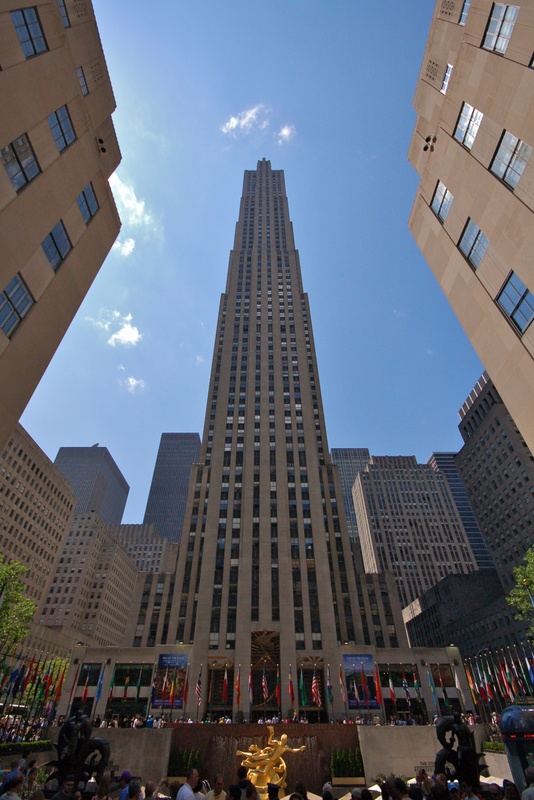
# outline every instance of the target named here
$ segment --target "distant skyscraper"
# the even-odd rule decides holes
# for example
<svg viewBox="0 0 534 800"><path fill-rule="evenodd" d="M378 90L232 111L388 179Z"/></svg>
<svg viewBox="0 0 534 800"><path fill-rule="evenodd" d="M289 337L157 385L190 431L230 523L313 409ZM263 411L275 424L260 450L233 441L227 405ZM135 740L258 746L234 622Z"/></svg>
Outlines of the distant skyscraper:
<svg viewBox="0 0 534 800"><path fill-rule="evenodd" d="M443 473L446 477L458 510L475 558L478 569L493 569L493 562L485 541L480 529L460 473L455 460L457 454L448 452L433 452L427 464L437 471Z"/></svg>
<svg viewBox="0 0 534 800"><path fill-rule="evenodd" d="M437 0L413 103L418 115L408 158L421 177L409 222L411 231L457 317L498 390L530 450L534 453L534 350L532 324L534 316L534 263L533 254L534 206L534 126L533 13L532 0L515 0L512 5L485 0Z"/></svg>
<svg viewBox="0 0 534 800"><path fill-rule="evenodd" d="M90 447L60 447L55 460L56 465L67 479L73 488L77 500L76 514L96 512L102 521L109 524L121 522L129 491L129 486L107 448L96 445Z"/></svg>
<svg viewBox="0 0 534 800"><path fill-rule="evenodd" d="M30 3L0 3L0 44L2 78L0 89L0 157L0 449L8 439L119 233L120 223L108 180L121 160L111 115L116 106L91 2L54 2L34 0Z"/></svg>
<svg viewBox="0 0 534 800"><path fill-rule="evenodd" d="M434 471L430 466L417 463L414 456L380 457L373 456L368 466L358 474L353 490L361 548L366 572L382 572L391 570L395 575L400 599L403 607L416 598L450 572L467 573L475 568L474 558L448 483L444 475Z"/></svg>
<svg viewBox="0 0 534 800"><path fill-rule="evenodd" d="M192 465L199 461L201 443L199 433L162 433L144 518L144 524L154 523L160 536L172 542L180 542Z"/></svg>
<svg viewBox="0 0 534 800"><path fill-rule="evenodd" d="M369 463L371 457L369 451L365 448L331 448L331 457L333 462L337 467L339 472L345 512L349 536L354 541L358 540L358 531L357 522L352 493L352 489L357 473Z"/></svg>

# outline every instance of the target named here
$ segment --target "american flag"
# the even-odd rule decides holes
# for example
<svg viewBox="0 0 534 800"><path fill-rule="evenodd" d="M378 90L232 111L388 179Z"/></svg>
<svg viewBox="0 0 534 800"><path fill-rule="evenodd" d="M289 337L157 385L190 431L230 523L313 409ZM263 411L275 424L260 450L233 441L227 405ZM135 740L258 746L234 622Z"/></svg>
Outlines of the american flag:
<svg viewBox="0 0 534 800"><path fill-rule="evenodd" d="M269 693L266 674L265 665L264 667L262 677L262 688L264 702L268 699Z"/></svg>
<svg viewBox="0 0 534 800"><path fill-rule="evenodd" d="M315 704L320 708L322 707L322 702L319 684L317 679L315 669L314 671L312 682L312 699Z"/></svg>
<svg viewBox="0 0 534 800"><path fill-rule="evenodd" d="M199 673L195 691L197 699L197 706L200 706L202 699L202 692L201 675L201 671L200 669Z"/></svg>

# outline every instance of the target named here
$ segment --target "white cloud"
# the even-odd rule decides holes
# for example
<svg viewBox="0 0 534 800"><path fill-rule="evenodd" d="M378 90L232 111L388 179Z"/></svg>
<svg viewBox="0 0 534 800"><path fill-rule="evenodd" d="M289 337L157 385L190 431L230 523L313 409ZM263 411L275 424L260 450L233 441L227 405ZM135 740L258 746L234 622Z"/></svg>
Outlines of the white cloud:
<svg viewBox="0 0 534 800"><path fill-rule="evenodd" d="M196 366L200 366L204 364L205 362L205 360L203 356L199 355L197 355L195 359L195 362Z"/></svg>
<svg viewBox="0 0 534 800"><path fill-rule="evenodd" d="M143 391L146 387L146 382L142 379L138 379L132 376L130 376L120 383L126 386L127 391L132 394L134 394L138 391Z"/></svg>
<svg viewBox="0 0 534 800"><path fill-rule="evenodd" d="M137 345L143 337L138 328L132 324L132 315L128 314L124 315L116 309L112 311L108 310L101 311L98 318L86 317L86 321L90 322L96 330L102 330L111 334L107 340L108 344L113 347L120 345L128 347Z"/></svg>
<svg viewBox="0 0 534 800"><path fill-rule="evenodd" d="M151 213L147 211L145 201L138 198L133 187L126 184L118 177L117 173L113 173L109 180L110 186L113 192L119 211L119 213L124 222L129 225L136 226L142 225L151 226L155 225Z"/></svg>
<svg viewBox="0 0 534 800"><path fill-rule="evenodd" d="M277 134L278 144L282 144L291 140L296 136L296 129L294 125L290 124L283 126Z"/></svg>
<svg viewBox="0 0 534 800"><path fill-rule="evenodd" d="M130 255L133 251L135 247L135 240L130 237L121 242L118 238L113 245L112 249L116 251L121 255L126 257Z"/></svg>
<svg viewBox="0 0 534 800"><path fill-rule="evenodd" d="M231 117L221 126L221 130L224 134L228 134L235 138L238 132L249 133L254 129L258 129L263 130L269 126L269 122L268 118L269 112L261 103L254 107L240 112L236 115Z"/></svg>

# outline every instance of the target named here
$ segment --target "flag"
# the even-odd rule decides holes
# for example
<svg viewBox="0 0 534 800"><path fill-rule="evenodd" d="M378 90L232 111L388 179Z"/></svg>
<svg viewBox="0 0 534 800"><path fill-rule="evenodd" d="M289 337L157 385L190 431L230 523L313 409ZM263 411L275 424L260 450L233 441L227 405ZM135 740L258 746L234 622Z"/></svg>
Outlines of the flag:
<svg viewBox="0 0 534 800"><path fill-rule="evenodd" d="M327 692L328 700L332 706L334 701L333 693L333 689L331 681L330 672L330 668L328 664L327 669Z"/></svg>
<svg viewBox="0 0 534 800"><path fill-rule="evenodd" d="M195 689L195 692L197 700L197 707L201 706L202 698L202 693L201 672L201 668L199 671L197 682Z"/></svg>
<svg viewBox="0 0 534 800"><path fill-rule="evenodd" d="M168 668L166 669L161 692L162 708L165 703L167 695L168 683Z"/></svg>
<svg viewBox="0 0 534 800"><path fill-rule="evenodd" d="M209 683L208 692L208 696L207 701L209 706L211 703L212 698L213 680L213 675L214 671L212 668Z"/></svg>
<svg viewBox="0 0 534 800"><path fill-rule="evenodd" d="M81 699L82 705L86 702L88 695L88 685L89 671L88 671Z"/></svg>
<svg viewBox="0 0 534 800"><path fill-rule="evenodd" d="M128 670L127 675L125 679L123 695L123 701L127 701L127 695L130 679L130 667L128 667Z"/></svg>
<svg viewBox="0 0 534 800"><path fill-rule="evenodd" d="M413 678L414 688L417 698L420 702L422 701L422 697L420 687L417 676L417 675L414 669L413 672Z"/></svg>
<svg viewBox="0 0 534 800"><path fill-rule="evenodd" d="M184 685L183 692L183 697L182 701L184 710L187 700L188 694L189 672L189 664L187 667Z"/></svg>
<svg viewBox="0 0 534 800"><path fill-rule="evenodd" d="M277 702L277 706L280 707L281 705L281 695L280 674L279 665L277 665L277 678L275 694Z"/></svg>
<svg viewBox="0 0 534 800"><path fill-rule="evenodd" d="M379 705L382 706L383 702L382 692L381 687L380 678L377 665L375 663L374 670L374 677L375 691L376 699Z"/></svg>
<svg viewBox="0 0 534 800"><path fill-rule="evenodd" d="M316 676L315 670L314 670L312 682L312 699L315 704L320 708L322 707L322 702L320 688L318 680Z"/></svg>
<svg viewBox="0 0 534 800"><path fill-rule="evenodd" d="M534 690L534 669L529 659L525 650L524 646L522 644L522 649L524 661L525 669L524 673L531 686Z"/></svg>
<svg viewBox="0 0 534 800"><path fill-rule="evenodd" d="M472 699L475 706L477 701L475 693L476 689L474 679L470 669L466 662L464 663L464 667L469 687Z"/></svg>
<svg viewBox="0 0 534 800"><path fill-rule="evenodd" d="M411 698L411 697L406 677L405 673L403 672L402 688L403 688L405 695L407 701L410 706Z"/></svg>
<svg viewBox="0 0 534 800"><path fill-rule="evenodd" d="M340 663L339 670L339 676L340 688L343 704L346 705L345 685L343 671L342 666Z"/></svg>
<svg viewBox="0 0 534 800"><path fill-rule="evenodd" d="M304 680L303 673L303 669L301 668L299 684L300 704L304 708L307 704L307 695Z"/></svg>
<svg viewBox="0 0 534 800"><path fill-rule="evenodd" d="M175 701L176 683L176 667L174 671L172 677L170 686L169 699L171 710L173 709Z"/></svg>
<svg viewBox="0 0 534 800"><path fill-rule="evenodd" d="M29 666L22 684L21 690L21 694L24 693L32 677L32 673L34 662L34 657L32 656Z"/></svg>
<svg viewBox="0 0 534 800"><path fill-rule="evenodd" d="M360 698L357 685L356 679L354 676L352 679L352 688L356 704L357 704L358 708L360 707Z"/></svg>
<svg viewBox="0 0 534 800"><path fill-rule="evenodd" d="M253 704L253 694L252 673L252 667L250 667L249 674L248 686L249 702L252 707Z"/></svg>
<svg viewBox="0 0 534 800"><path fill-rule="evenodd" d="M264 665L262 677L262 688L263 700L265 701L268 699L269 693L267 681L265 665Z"/></svg>
<svg viewBox="0 0 534 800"><path fill-rule="evenodd" d="M56 689L55 700L56 707L58 705L61 697L62 690L64 678L67 667L67 665L65 664L62 671L61 676Z"/></svg>
<svg viewBox="0 0 534 800"><path fill-rule="evenodd" d="M367 681L364 670L363 662L361 662L360 678L361 682L364 702L366 707L368 707L369 697L369 693L368 688Z"/></svg>
<svg viewBox="0 0 534 800"><path fill-rule="evenodd" d="M235 687L236 705L238 708L240 701L240 665L239 665L236 679L235 683Z"/></svg>
<svg viewBox="0 0 534 800"><path fill-rule="evenodd" d="M97 686L96 697L97 704L101 697L102 691L103 679L105 668L105 664L103 664L101 669Z"/></svg>
<svg viewBox="0 0 534 800"><path fill-rule="evenodd" d="M222 692L222 699L225 704L228 702L228 679L227 668L225 668L223 683Z"/></svg>
<svg viewBox="0 0 534 800"><path fill-rule="evenodd" d="M142 672L142 667L140 667L139 670L138 677L136 685L136 702L138 702L140 697L141 680ZM176 670L175 673L176 675Z"/></svg>
<svg viewBox="0 0 534 800"><path fill-rule="evenodd" d="M489 677L491 673L490 672L487 661L485 662L481 655L482 672L484 676L486 692L489 699L492 700L494 699L494 694L492 686Z"/></svg>
<svg viewBox="0 0 534 800"><path fill-rule="evenodd" d="M115 681L115 673L116 667L114 667L114 668L110 682L109 686L108 703L111 703L113 700L113 692Z"/></svg>
<svg viewBox="0 0 534 800"><path fill-rule="evenodd" d="M292 672L291 665L289 666L288 687L288 691L290 699L291 705L293 708L295 704L294 687L293 689Z"/></svg>
<svg viewBox="0 0 534 800"><path fill-rule="evenodd" d="M438 672L438 676L443 696L445 708L448 712L450 710L450 706L443 679L439 664L437 666Z"/></svg>
<svg viewBox="0 0 534 800"><path fill-rule="evenodd" d="M73 695L75 687L77 683L78 678L81 667L81 664L79 663L78 667L75 674L71 688L69 698L69 707L72 700Z"/></svg>
<svg viewBox="0 0 534 800"><path fill-rule="evenodd" d="M396 698L395 693L392 676L389 667L388 668L388 678L389 688L390 698L394 705L395 707L396 705Z"/></svg>
<svg viewBox="0 0 534 800"><path fill-rule="evenodd" d="M461 706L462 704L464 711L466 706L465 701L465 697L461 685L459 677L458 672L454 666L454 674L455 688L456 688L461 701Z"/></svg>
<svg viewBox="0 0 534 800"><path fill-rule="evenodd" d="M429 667L427 665L427 675L429 686L431 690L432 695L435 707L439 712L439 705L437 697L436 687Z"/></svg>

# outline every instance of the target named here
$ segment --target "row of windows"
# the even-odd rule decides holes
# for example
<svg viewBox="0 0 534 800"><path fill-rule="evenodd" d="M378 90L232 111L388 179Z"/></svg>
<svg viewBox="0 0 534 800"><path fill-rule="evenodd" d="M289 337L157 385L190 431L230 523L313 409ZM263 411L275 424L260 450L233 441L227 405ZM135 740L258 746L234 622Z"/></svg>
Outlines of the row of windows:
<svg viewBox="0 0 534 800"><path fill-rule="evenodd" d="M500 54L504 54L509 44L513 29L517 20L519 12L519 7L502 3L494 3L488 23L482 44L483 48ZM471 2L471 0L464 0L459 21L459 25L465 25Z"/></svg>
<svg viewBox="0 0 534 800"><path fill-rule="evenodd" d="M48 51L48 47L40 21L36 7L29 7L11 11L11 17L25 57L28 59ZM57 0L58 8L64 28L70 28L70 22L64 0Z"/></svg>

